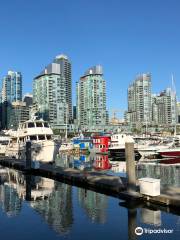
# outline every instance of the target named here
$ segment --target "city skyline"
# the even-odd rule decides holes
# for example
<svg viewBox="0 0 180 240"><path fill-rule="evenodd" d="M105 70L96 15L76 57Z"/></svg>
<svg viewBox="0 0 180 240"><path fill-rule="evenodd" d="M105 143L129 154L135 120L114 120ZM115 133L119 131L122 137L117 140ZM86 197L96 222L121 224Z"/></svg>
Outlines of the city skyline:
<svg viewBox="0 0 180 240"><path fill-rule="evenodd" d="M127 90L128 86L135 78L138 73L151 72L152 76L152 92L157 93L168 87L171 87L171 74L174 74L175 83L178 97L180 86L180 71L178 66L180 53L179 41L180 35L178 24L180 20L179 11L180 3L177 1L171 1L161 2L153 1L146 3L140 0L138 5L132 1L119 1L115 0L110 3L101 1L91 1L91 3L79 0L75 3L68 1L59 3L59 1L55 0L53 5L51 1L31 1L31 4L25 4L22 0L17 0L10 4L9 1L2 3L0 19L1 24L0 33L2 37L0 47L1 54L0 69L0 76L1 82L7 71L11 69L15 71L20 71L23 76L24 92L32 92L32 83L33 79L57 54L64 53L70 58L72 64L73 100L73 106L75 103L75 84L83 73L85 69L95 65L102 64L104 71L104 75L107 85L107 105L108 109L116 108L127 109ZM46 29L50 31L46 35Z"/></svg>

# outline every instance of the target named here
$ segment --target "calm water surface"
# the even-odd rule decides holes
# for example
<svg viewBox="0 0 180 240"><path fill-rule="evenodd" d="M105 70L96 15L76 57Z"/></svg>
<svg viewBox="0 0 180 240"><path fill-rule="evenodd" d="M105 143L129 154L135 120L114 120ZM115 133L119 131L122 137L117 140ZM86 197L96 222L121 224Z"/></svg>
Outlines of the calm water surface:
<svg viewBox="0 0 180 240"><path fill-rule="evenodd" d="M30 240L41 239L45 240L66 239L99 239L163 239L179 239L180 235L180 212L167 213L169 209L165 208L159 210L156 206L135 204L131 206L127 203L114 198L68 185L45 178L24 175L20 172L10 169L0 167L0 235L1 239L12 240ZM143 234L139 237L133 232L137 226L150 229L173 229L173 234Z"/></svg>
<svg viewBox="0 0 180 240"><path fill-rule="evenodd" d="M108 155L102 155L98 154L94 155L82 155L78 156L66 155L62 154L64 155L57 155L55 162L56 165L59 166L66 168L73 168L83 170L87 170L89 171L94 170L113 175L126 177L126 162L124 161L118 161L112 160L108 158ZM151 163L147 163L149 164L138 164L138 166L136 166L136 172L137 178L149 177L161 179L161 185L164 186L171 186L180 188L180 164L171 165L163 164Z"/></svg>

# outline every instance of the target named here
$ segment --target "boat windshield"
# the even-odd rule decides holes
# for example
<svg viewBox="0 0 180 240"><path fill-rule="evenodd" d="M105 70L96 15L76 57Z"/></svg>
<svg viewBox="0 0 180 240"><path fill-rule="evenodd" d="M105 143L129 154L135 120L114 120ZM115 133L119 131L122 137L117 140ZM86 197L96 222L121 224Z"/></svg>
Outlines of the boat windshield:
<svg viewBox="0 0 180 240"><path fill-rule="evenodd" d="M43 126L42 122L36 122L36 127L43 127Z"/></svg>
<svg viewBox="0 0 180 240"><path fill-rule="evenodd" d="M49 128L49 124L46 122L44 122L44 127L45 127Z"/></svg>
<svg viewBox="0 0 180 240"><path fill-rule="evenodd" d="M38 135L38 139L41 140L45 140L45 135Z"/></svg>
<svg viewBox="0 0 180 240"><path fill-rule="evenodd" d="M33 122L29 122L28 124L28 128L34 128L35 126Z"/></svg>
<svg viewBox="0 0 180 240"><path fill-rule="evenodd" d="M31 141L36 140L37 140L37 136L35 135L31 135L30 138Z"/></svg>
<svg viewBox="0 0 180 240"><path fill-rule="evenodd" d="M48 141L49 140L51 139L51 135L48 135L46 136Z"/></svg>

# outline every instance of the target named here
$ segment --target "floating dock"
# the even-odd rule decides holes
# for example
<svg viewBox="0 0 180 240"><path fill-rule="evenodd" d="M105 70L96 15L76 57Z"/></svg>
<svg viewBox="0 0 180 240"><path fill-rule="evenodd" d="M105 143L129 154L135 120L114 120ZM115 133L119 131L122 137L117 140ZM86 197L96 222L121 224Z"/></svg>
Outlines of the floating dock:
<svg viewBox="0 0 180 240"><path fill-rule="evenodd" d="M26 166L26 161L19 160L6 158L0 158L0 165L22 171L28 175L35 175L48 178L90 190L122 199L127 201L150 202L159 205L163 205L168 206L174 208L180 208L180 189L178 188L176 189L171 187L161 190L161 195L153 197L151 196L143 195L139 193L138 180L136 183L136 191L132 191L128 190L128 182L126 178L122 177L114 176L106 174L96 171L83 171L70 168L66 168L58 167L52 164L41 163L38 169L33 168L27 169Z"/></svg>

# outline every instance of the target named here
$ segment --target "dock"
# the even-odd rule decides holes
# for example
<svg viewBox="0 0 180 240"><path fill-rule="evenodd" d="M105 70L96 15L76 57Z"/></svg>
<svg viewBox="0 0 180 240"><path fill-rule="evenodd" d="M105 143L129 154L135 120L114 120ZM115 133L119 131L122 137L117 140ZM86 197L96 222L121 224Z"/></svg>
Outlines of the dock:
<svg viewBox="0 0 180 240"><path fill-rule="evenodd" d="M26 161L19 160L7 158L0 158L0 165L4 166L5 167L12 168L23 172L24 174L33 175L49 178L54 180L73 185L79 187L81 187L101 193L116 197L118 197L119 192L122 191L126 190L127 186L127 182L126 178L110 175L104 174L97 171L83 171L71 168L66 168L58 167L53 164L43 163L40 164L39 168L35 169L36 168L27 169L26 166Z"/></svg>
<svg viewBox="0 0 180 240"><path fill-rule="evenodd" d="M171 187L166 188L161 190L161 195L153 197L152 196L142 195L139 191L138 180L136 180L136 191L132 191L128 189L128 179L124 177L121 177L110 175L96 171L84 171L71 168L66 168L58 167L53 164L43 163L40 164L39 168L35 169L36 168L26 168L26 161L12 159L5 157L0 157L0 165L22 171L25 175L32 175L44 177L82 188L111 196L130 202L138 201L144 203L150 202L156 205L167 206L173 208L180 208L180 189L175 189Z"/></svg>

